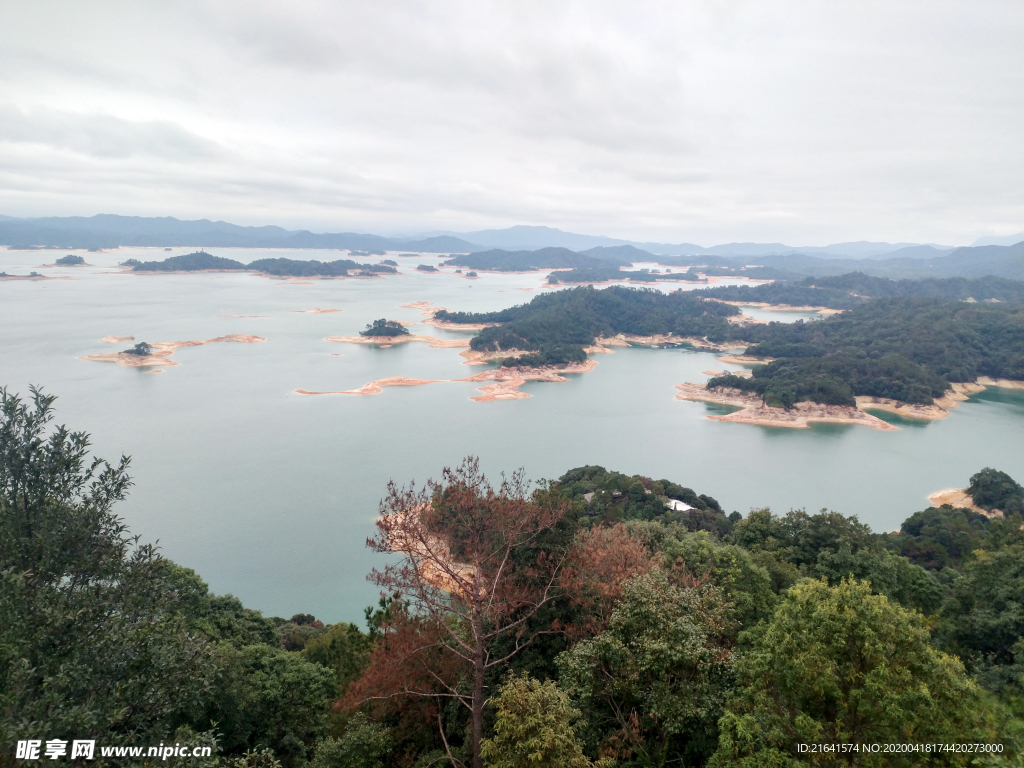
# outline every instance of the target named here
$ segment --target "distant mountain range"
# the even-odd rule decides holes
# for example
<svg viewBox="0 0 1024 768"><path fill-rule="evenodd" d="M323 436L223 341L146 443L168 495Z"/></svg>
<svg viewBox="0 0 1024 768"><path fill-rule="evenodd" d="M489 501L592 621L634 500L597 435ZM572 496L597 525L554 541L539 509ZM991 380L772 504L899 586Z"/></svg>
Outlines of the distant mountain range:
<svg viewBox="0 0 1024 768"><path fill-rule="evenodd" d="M496 249L519 251L562 248L605 260L642 261L653 256L736 258L801 274L834 274L852 269L895 276L926 271L939 275L952 264L961 264L969 250L980 265L1003 257L977 255L985 248L1002 248L1024 241L1024 233L1015 237L983 238L970 248L914 243L851 242L822 246L795 247L777 243L734 243L705 247L690 243L669 244L619 240L607 237L577 234L543 226L523 226L468 232L433 232L411 237L390 237L361 233L315 233L304 230L294 231L275 226L247 227L220 221L201 220L185 221L170 217L151 218L102 214L90 217L52 217L28 219L0 216L0 244L15 248L37 247L98 250L126 246L188 247L245 247L352 250L376 253L392 250L440 253L472 253Z"/></svg>
<svg viewBox="0 0 1024 768"><path fill-rule="evenodd" d="M291 231L276 226L244 227L221 221L184 221L169 217L149 218L101 214L90 217L55 217L28 219L0 217L0 244L12 247L42 247L97 250L128 246L189 247L240 247L338 249L378 252L400 249L421 252L463 252L481 249L478 245L450 236L436 236L414 239L389 238L371 234L351 233L313 233L305 230Z"/></svg>

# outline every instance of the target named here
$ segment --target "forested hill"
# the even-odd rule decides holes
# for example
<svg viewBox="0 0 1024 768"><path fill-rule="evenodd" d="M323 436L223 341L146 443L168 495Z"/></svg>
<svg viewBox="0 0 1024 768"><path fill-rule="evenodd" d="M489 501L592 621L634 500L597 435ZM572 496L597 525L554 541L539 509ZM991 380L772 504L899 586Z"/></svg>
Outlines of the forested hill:
<svg viewBox="0 0 1024 768"><path fill-rule="evenodd" d="M579 253L560 247L551 247L532 251L508 251L497 249L457 256L448 260L443 264L482 270L507 271L528 271L544 269L575 268L588 268L629 265L631 261L618 255L611 249L607 249L609 253L598 256Z"/></svg>
<svg viewBox="0 0 1024 768"><path fill-rule="evenodd" d="M810 277L794 282L780 282L751 286L725 286L708 288L701 291L703 295L728 301L806 306L822 306L837 309L852 309L874 298L893 296L925 297L964 301L1024 302L1024 281L990 276L975 278L953 277L896 280L854 272L843 275L828 277Z"/></svg>
<svg viewBox="0 0 1024 768"><path fill-rule="evenodd" d="M615 286L600 291L589 286L538 295L530 303L491 313L438 312L437 318L456 323L501 323L482 331L471 342L471 348L479 351L524 350L535 353L504 362L508 365L560 364L585 359L583 348L592 344L597 336L672 334L706 339L710 343L747 343L749 356L776 358L773 363L755 368L753 378L730 376L713 378L708 386L728 386L759 393L769 405L789 407L802 400L853 406L857 395L889 398L909 403L930 404L947 390L951 382L972 382L980 376L1024 380L1024 303L974 303L908 296L889 296L869 301L841 315L809 322L732 325L727 318L738 313L733 306L703 299L703 291L678 291L671 293ZM941 290L956 289L957 282L933 281ZM858 276L854 284L869 284L875 279Z"/></svg>
<svg viewBox="0 0 1024 768"><path fill-rule="evenodd" d="M968 489L992 516L947 506L914 512L895 534L876 534L854 516L828 511L725 513L716 499L675 481L584 465L534 489L514 475L494 489L471 456L421 493L394 486L382 502L378 530L421 535L391 538L371 578L392 588L365 612L365 627L342 622L326 626L307 613L274 620L210 590L198 575L130 534L117 512L130 484L127 458L109 466L88 456L89 436L53 424L53 398L35 392L27 402L0 387L0 728L3 766L14 766L15 744L31 739L64 756L59 764L94 764L69 756L72 739L95 741L95 766L189 765L200 768L402 768L473 763L483 752L487 766L602 767L612 753L618 766L804 766L806 743L988 745L984 764L965 751L937 752L941 760L922 761L920 751L861 756L856 764L872 768L934 765L1012 768L1024 754L1021 665L1024 658L1024 488L991 466L972 476ZM209 748L204 757L109 759L100 749L160 745ZM450 565L453 552L489 600L430 578ZM851 737L849 712L856 712L856 735Z"/></svg>
<svg viewBox="0 0 1024 768"><path fill-rule="evenodd" d="M974 304L938 299L891 297L874 300L848 312L827 319L789 324L775 323L744 328L740 332L755 344L747 349L747 355L777 358L773 363L755 368L751 379L728 376L713 378L708 387L729 386L759 393L768 405L787 406L802 400L852 406L857 395L891 398L910 403L929 404L946 390L950 382L971 382L980 376L1024 380L1024 304Z"/></svg>
<svg viewBox="0 0 1024 768"><path fill-rule="evenodd" d="M137 272L161 272L213 270L220 271L234 271L249 270L277 276L347 276L350 270L365 274L382 273L397 273L397 269L387 264L363 264L345 259L328 262L313 260L296 260L285 258L270 258L255 260L247 265L232 259L215 256L204 251L199 251L188 254L169 257L161 261L141 262L132 258L122 263Z"/></svg>
<svg viewBox="0 0 1024 768"><path fill-rule="evenodd" d="M670 334L725 340L731 330L726 318L740 313L736 308L718 302L706 301L692 292L679 291L668 294L649 289L638 289L615 286L602 290L587 286L537 296L530 303L491 313L437 312L436 318L455 323L500 323L502 325L485 329L472 339L471 348L478 351L527 350L538 353L521 360L522 364L554 364L582 360L585 356L582 348L593 344L597 336L613 336L620 333L643 336Z"/></svg>

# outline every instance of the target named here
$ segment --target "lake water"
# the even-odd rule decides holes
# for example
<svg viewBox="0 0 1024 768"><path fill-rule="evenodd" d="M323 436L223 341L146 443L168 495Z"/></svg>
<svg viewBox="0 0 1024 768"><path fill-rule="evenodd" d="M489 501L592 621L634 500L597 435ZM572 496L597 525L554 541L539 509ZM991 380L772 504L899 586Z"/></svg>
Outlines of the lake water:
<svg viewBox="0 0 1024 768"><path fill-rule="evenodd" d="M248 605L283 617L307 611L326 621L361 620L362 607L376 601L376 590L364 577L378 558L364 547L388 480L423 480L475 453L491 476L522 466L530 478L552 478L585 463L672 480L716 497L728 511L768 506L777 511L827 508L858 516L877 530L895 529L906 516L927 506L926 495L941 488L965 485L971 473L990 465L1024 479L1024 393L991 389L970 399L941 422L914 422L883 415L902 429L887 433L856 426L824 425L796 431L706 420L717 406L673 400L675 383L706 380L701 371L723 369L713 354L682 350L621 349L598 357L597 369L563 383L528 383L529 400L473 403L477 383L441 383L418 387L386 388L379 396L300 396L294 390L348 390L390 375L452 380L483 370L463 365L457 349L432 349L416 342L383 349L323 341L326 336L353 335L374 318L419 321L419 312L399 305L423 300L452 309L491 310L529 301L546 283L541 274L463 276L416 272L417 263L438 263L438 257L399 258L401 274L383 279L314 280L305 285L245 274L131 275L110 269L130 256L150 261L172 255L160 249L125 248L112 253L82 254L94 267L39 269L64 252L0 252L0 271L73 277L69 280L0 281L0 383L25 394L34 383L59 396L57 420L92 433L96 454L112 459L130 453L135 486L119 512L144 540L158 540L166 556L199 572L215 591L236 594ZM200 340L234 333L264 336L262 344L215 344L178 350L172 357L181 364L156 374L76 358L126 347L98 343L106 335L134 336L137 341ZM244 262L269 255L329 260L345 256L334 252L209 249ZM808 315L747 310L752 315L782 320ZM411 330L446 338L468 337L420 325ZM334 314L300 314L313 307L342 309Z"/></svg>

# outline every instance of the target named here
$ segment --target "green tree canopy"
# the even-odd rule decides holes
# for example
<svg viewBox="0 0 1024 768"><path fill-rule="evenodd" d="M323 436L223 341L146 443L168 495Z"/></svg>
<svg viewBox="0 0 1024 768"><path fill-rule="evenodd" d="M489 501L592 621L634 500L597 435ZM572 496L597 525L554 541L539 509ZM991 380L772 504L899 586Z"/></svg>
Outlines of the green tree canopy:
<svg viewBox="0 0 1024 768"><path fill-rule="evenodd" d="M959 661L932 648L928 631L920 615L906 610L873 592L868 584L849 580L831 588L826 582L807 580L790 589L771 620L761 627L749 651L736 664L739 687L734 690L721 723L721 739L712 765L750 767L820 764L874 766L919 765L922 756L856 753L812 756L798 752L798 744L842 743L847 744L969 741L989 737L980 690L967 676ZM950 764L967 764L971 756L951 755L940 758Z"/></svg>
<svg viewBox="0 0 1024 768"><path fill-rule="evenodd" d="M594 764L583 752L583 743L577 736L575 723L582 715L570 703L567 695L551 681L542 683L524 674L520 676L511 676L500 688L497 696L489 701L496 711L493 738L482 741L482 754L487 768L591 768Z"/></svg>
<svg viewBox="0 0 1024 768"><path fill-rule="evenodd" d="M657 571L634 578L625 585L622 598L612 615L607 629L595 638L582 641L559 658L561 683L588 720L587 738L605 754L617 757L626 765L663 766L680 757L699 762L714 750L717 720L724 705L731 656L723 641L728 622L718 589L708 585L675 586L663 572Z"/></svg>

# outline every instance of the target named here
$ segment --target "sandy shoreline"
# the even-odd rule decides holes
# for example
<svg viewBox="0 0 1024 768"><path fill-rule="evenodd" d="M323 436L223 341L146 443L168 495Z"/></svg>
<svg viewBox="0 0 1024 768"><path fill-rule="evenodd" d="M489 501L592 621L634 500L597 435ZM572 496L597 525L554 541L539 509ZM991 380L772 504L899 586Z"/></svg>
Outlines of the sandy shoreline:
<svg viewBox="0 0 1024 768"><path fill-rule="evenodd" d="M804 429L809 427L811 423L825 423L858 424L882 431L892 431L898 428L876 417L850 406L836 406L805 402L796 403L791 410L766 406L758 395L731 388L719 388L712 392L702 384L684 383L675 386L680 390L674 397L678 400L701 401L737 407L742 410L726 415L710 415L708 419L729 422Z"/></svg>
<svg viewBox="0 0 1024 768"><path fill-rule="evenodd" d="M999 510L987 510L975 505L972 497L967 493L967 489L951 488L941 490L931 494L927 497L932 506L937 507L947 505L957 508L969 509L990 518L1003 518L1004 514Z"/></svg>
<svg viewBox="0 0 1024 768"><path fill-rule="evenodd" d="M492 327L500 325L499 323L454 323L435 319L435 314L440 311L448 311L443 307L433 305L428 301L418 301L400 305L401 308L417 309L425 319L421 322L443 330L464 331L478 331L488 327Z"/></svg>
<svg viewBox="0 0 1024 768"><path fill-rule="evenodd" d="M815 312L822 316L829 316L838 314L842 314L845 310L829 308L825 307L804 305L800 306L783 304L772 304L765 302L752 302L730 301L710 297L708 299L733 306L742 307L757 307L769 311L794 312L798 311L803 312Z"/></svg>
<svg viewBox="0 0 1024 768"><path fill-rule="evenodd" d="M872 415L868 411L885 411L906 418L932 421L946 418L951 410L967 399L969 394L980 392L990 386L1024 390L1024 382L980 377L975 383L954 383L942 398L937 398L932 405L906 403L892 399L863 396L855 397L856 407L826 405L805 401L797 403L790 410L766 406L758 394L725 387L708 390L706 385L687 382L676 386L680 391L674 397L678 400L701 401L736 407L742 409L734 413L706 417L712 420L795 428L806 428L812 422L858 424L885 431L893 431L899 428ZM724 362L747 362L732 356L716 358ZM718 371L704 371L705 375L718 375ZM752 375L744 371L733 375Z"/></svg>
<svg viewBox="0 0 1024 768"><path fill-rule="evenodd" d="M762 365L774 361L774 358L766 357L757 357L741 355L724 355L716 358L719 362L751 366Z"/></svg>
<svg viewBox="0 0 1024 768"><path fill-rule="evenodd" d="M430 348L467 348L471 342L467 339L450 339L444 340L433 336L416 334L405 334L397 336L389 337L339 336L325 337L324 341L366 345L375 345L384 348L390 347L400 343L418 342L427 343Z"/></svg>
<svg viewBox="0 0 1024 768"><path fill-rule="evenodd" d="M295 390L295 394L308 395L319 395L342 394L367 396L380 394L385 387L398 386L418 386L437 383L468 382L492 382L478 388L483 394L469 398L475 402L484 402L528 398L529 394L519 391L519 387L529 381L565 382L569 380L563 374L585 373L595 368L598 362L589 360L584 363L576 363L564 366L551 366L539 368L524 368L512 369L500 368L486 371L467 377L448 380L439 380L417 379L406 377L390 377L370 382L359 389L335 391L314 391L302 389Z"/></svg>
<svg viewBox="0 0 1024 768"><path fill-rule="evenodd" d="M312 308L314 309L302 310L293 310L294 313L318 314L335 313L344 311L340 309L326 308Z"/></svg>
<svg viewBox="0 0 1024 768"><path fill-rule="evenodd" d="M253 335L233 334L204 340L157 342L150 344L153 351L150 355L136 355L123 352L105 353L81 356L77 359L90 361L114 363L121 366L134 368L159 366L166 367L181 365L169 357L179 348L190 347L222 342L247 343L258 343L266 341L265 338ZM106 343L115 343L134 340L134 337L125 337L107 336L99 341Z"/></svg>
<svg viewBox="0 0 1024 768"><path fill-rule="evenodd" d="M69 276L22 275L0 275L0 281L32 281L55 280L70 280L75 279Z"/></svg>

